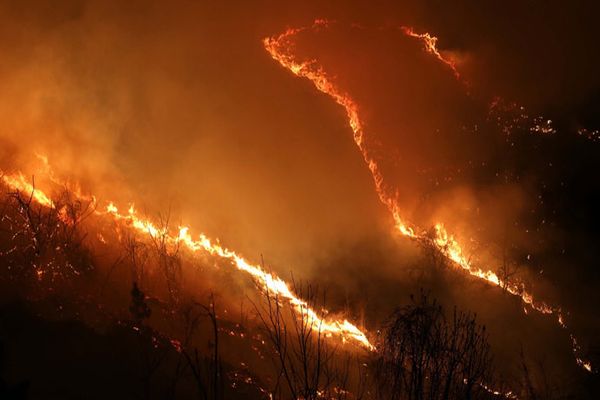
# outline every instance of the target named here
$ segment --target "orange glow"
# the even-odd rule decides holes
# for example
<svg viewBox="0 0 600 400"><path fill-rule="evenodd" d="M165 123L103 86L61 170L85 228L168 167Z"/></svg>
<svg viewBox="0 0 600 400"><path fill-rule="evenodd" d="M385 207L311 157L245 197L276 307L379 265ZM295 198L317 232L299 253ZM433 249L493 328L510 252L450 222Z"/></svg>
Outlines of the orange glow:
<svg viewBox="0 0 600 400"><path fill-rule="evenodd" d="M533 309L543 314L552 314L557 317L557 321L562 328L567 329L560 309L534 299L533 295L520 285L511 284L503 282L494 271L476 268L465 256L462 247L454 237L447 231L442 223L436 223L433 237L423 230L419 230L405 221L401 216L397 199L394 195L390 195L384 185L384 179L376 161L370 154L364 143L365 132L359 114L359 108L355 101L346 93L336 86L333 81L316 60L301 61L296 58L293 52L293 37L304 31L319 29L328 25L328 21L318 20L310 27L289 29L279 35L262 39L265 48L272 58L295 75L310 80L319 91L330 96L336 103L345 109L349 125L352 130L354 139L371 173L379 199L387 207L391 214L396 228L402 235L420 242L433 245L442 254L456 267L492 285L503 287L512 295L520 297L522 301ZM442 56L436 48L437 38L426 33L422 34L415 33L412 28L403 27L403 32L409 36L421 39L425 45L426 50L453 70L457 79L459 75L454 64ZM577 357L579 347L571 334L574 352L578 365L591 372L591 364Z"/></svg>
<svg viewBox="0 0 600 400"><path fill-rule="evenodd" d="M249 274L269 294L288 301L297 313L301 315L314 330L322 332L329 337L337 335L345 342L353 340L369 350L375 350L374 346L370 343L364 332L346 319L338 319L321 316L304 301L295 295L286 282L273 274L265 271L258 265L254 265L233 251L228 249L213 241L204 234L199 234L198 239L194 239L190 233L188 227L181 227L176 235L162 228L158 228L152 221L138 216L132 204L126 213L120 213L118 208L110 201L103 211L95 210L97 214L110 216L114 220L125 224L139 233L154 238L161 237L170 245L182 245L192 252L204 251L214 256L229 260L236 268ZM22 191L27 195L31 194L32 200L45 207L54 208L54 204L46 194L27 182L22 174L18 173L13 175L2 177L4 183L12 190Z"/></svg>

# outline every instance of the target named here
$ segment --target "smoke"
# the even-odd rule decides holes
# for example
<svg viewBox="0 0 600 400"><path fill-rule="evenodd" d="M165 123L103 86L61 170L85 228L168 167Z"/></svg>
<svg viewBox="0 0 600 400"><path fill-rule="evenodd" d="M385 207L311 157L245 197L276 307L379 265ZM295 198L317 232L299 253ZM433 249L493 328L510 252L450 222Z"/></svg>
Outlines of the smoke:
<svg viewBox="0 0 600 400"><path fill-rule="evenodd" d="M552 221L538 195L559 187L565 175L550 168L562 142L520 135L506 136L488 116L489 101L496 95L524 104L531 113L557 112L559 120L576 125L587 123L578 117L583 110L595 109L590 100L598 89L592 24L584 22L595 14L573 6L566 14L554 4L540 11L533 5L484 6L467 1L460 7L434 1L423 4L351 5L345 3L291 5L222 5L202 3L67 1L50 5L35 1L7 1L0 6L0 90L0 162L2 169L19 168L34 175L40 166L34 153L46 154L58 174L81 183L85 190L122 204L135 201L138 209L151 215L170 213L173 225L182 222L221 240L253 261L263 254L267 265L286 277L291 270L297 277L330 284L339 304L344 295L353 302L366 291L365 307L384 313L412 289L408 285L400 292L396 286L413 278L411 271L422 259L417 248L389 236L391 220L374 193L371 176L354 144L342 108L272 61L260 41L291 26L307 26L316 16L340 20L336 27L300 37L298 52L320 63L357 102L388 185L397 190L405 217L425 228L443 220L480 263L497 268L506 252L529 282L542 274L564 290L538 281L535 291L563 303L582 282L563 266L579 259L555 247L570 231L559 217ZM401 33L402 24L439 36L441 49L456 60L466 83L456 80L451 70L423 50L422 43ZM469 306L492 310L473 301L480 293L439 283L439 292ZM591 314L585 305L574 302L569 309Z"/></svg>
<svg viewBox="0 0 600 400"><path fill-rule="evenodd" d="M300 86L272 62L261 47L261 38L268 33L258 30L242 12L202 4L170 7L166 4L91 2L75 2L54 8L16 2L3 5L2 19L10 23L4 26L2 49L5 61L0 79L4 94L0 107L3 141L13 148L3 156L3 166L20 167L33 175L36 171L35 153L45 154L59 174L80 182L101 199L115 199L118 203L135 202L139 209L153 215L170 211L175 223L183 222L227 241L229 245L258 260L260 253L283 272L309 267L313 254L374 229L371 216L381 214L364 168L350 141L344 140L344 119L325 98L317 99L309 88Z"/></svg>

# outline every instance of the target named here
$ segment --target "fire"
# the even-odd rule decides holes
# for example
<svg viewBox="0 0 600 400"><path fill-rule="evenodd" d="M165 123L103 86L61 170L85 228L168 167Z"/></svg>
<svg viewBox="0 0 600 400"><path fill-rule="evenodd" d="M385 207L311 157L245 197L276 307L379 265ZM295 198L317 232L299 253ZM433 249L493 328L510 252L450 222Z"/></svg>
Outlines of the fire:
<svg viewBox="0 0 600 400"><path fill-rule="evenodd" d="M180 227L177 233L171 233L167 229L157 227L151 220L138 216L133 204L125 213L121 213L113 202L109 202L104 210L96 210L96 214L110 216L114 221L122 222L139 233L154 238L160 238L170 245L182 245L193 253L203 251L220 258L228 260L239 270L247 273L270 295L287 300L296 311L314 330L319 331L329 337L335 335L339 336L343 341L353 340L369 350L375 349L363 331L346 319L337 319L320 316L318 312L312 309L307 302L296 296L285 281L271 273L267 272L258 265L254 265L235 252L222 246L217 242L213 241L204 234L200 233L197 240L193 238L188 227ZM10 175L3 175L2 180L10 189L24 193L41 206L52 208L56 206L49 196L29 183L21 173Z"/></svg>
<svg viewBox="0 0 600 400"><path fill-rule="evenodd" d="M442 223L435 223L433 237L425 231L420 231L402 218L396 196L390 195L384 184L384 179L376 160L371 155L364 142L365 134L357 105L350 95L342 91L333 81L316 60L301 61L296 58L293 52L293 38L301 32L320 29L329 25L328 21L318 20L311 27L291 28L276 36L263 39L264 47L273 59L297 76L310 80L319 91L329 96L339 105L344 108L356 144L371 173L379 199L389 210L394 221L395 227L400 234L414 240L435 246L454 266L465 271L471 275L493 285L502 287L509 293L520 298L526 305L543 314L553 314L562 328L567 329L561 309L535 300L532 294L520 285L503 282L495 272L481 269L472 265L454 236L447 231ZM411 28L403 27L402 31L408 36L417 38L423 42L427 51L452 69L457 79L459 75L454 63L444 58L437 49L437 38L427 33L418 34ZM572 347L578 364L590 372L592 368L590 363L578 357L579 346L571 333Z"/></svg>
<svg viewBox="0 0 600 400"><path fill-rule="evenodd" d="M54 205L53 201L41 191L35 188L33 183L31 183L20 173L12 175L2 175L2 181L9 187L13 190L25 193L28 193L31 198L36 202L43 206L52 208Z"/></svg>
<svg viewBox="0 0 600 400"><path fill-rule="evenodd" d="M426 32L421 34L417 33L410 27L404 27L404 26L400 29L408 36L413 37L419 39L423 42L426 51L436 57L440 61L448 66L453 72L456 78L460 80L460 75L456 67L456 64L451 60L444 57L440 52L437 47L438 38L435 36L433 36Z"/></svg>
<svg viewBox="0 0 600 400"><path fill-rule="evenodd" d="M392 213L396 225L400 231L412 237L414 233L413 229L401 219L396 200L393 196L388 195L383 185L384 179L376 160L369 153L364 142L365 132L360 118L357 104L349 95L341 91L330 79L323 69L315 60L298 62L290 51L292 38L299 33L311 29L316 29L328 26L328 21L318 20L309 28L299 28L289 29L278 36L263 39L263 44L273 59L297 76L309 79L319 91L332 97L336 103L345 109L349 124L353 132L354 141L360 150L364 160L371 172L380 201L388 207Z"/></svg>
<svg viewBox="0 0 600 400"><path fill-rule="evenodd" d="M289 29L277 36L264 38L263 45L272 58L295 75L310 80L319 91L329 96L344 109L356 144L371 173L379 199L390 211L397 231L402 235L411 239L433 245L456 267L490 284L503 287L507 292L519 297L528 306L541 313L555 315L559 326L568 329L561 309L535 300L532 294L519 285L504 283L495 272L472 265L454 236L448 232L442 223L435 224L433 236L404 220L401 215L396 194L390 194L384 184L384 177L376 160L370 153L365 143L365 133L357 104L349 95L338 88L316 60L298 61L292 51L294 37L303 31L322 29L330 24L325 20L318 20L310 27ZM133 206L123 213L110 201L105 209L96 213L112 217L116 221L123 222L141 234L163 238L172 245L182 245L193 253L201 251L228 260L239 270L247 273L266 291L288 301L301 316L308 319L314 329L324 332L327 336L338 335L344 341L353 340L371 351L375 349L363 331L346 319L337 319L321 316L303 300L296 296L285 281L246 260L241 256L201 233L194 240L188 227L181 227L176 234L158 227L150 220L139 216ZM2 175L1 179L10 189L30 194L32 200L45 207L54 208L55 204L50 197L30 183L21 173L10 175ZM459 76L454 63L444 58L437 48L437 38L426 33L418 34L410 28L402 28L403 32L422 41L426 50L453 70L455 76ZM577 357L580 347L574 335L570 334L573 350L578 365L591 372L592 366L590 362ZM95 197L84 197L77 189L74 195L95 201ZM48 166L46 158L40 157L44 164ZM55 177L49 173L50 179L55 182Z"/></svg>

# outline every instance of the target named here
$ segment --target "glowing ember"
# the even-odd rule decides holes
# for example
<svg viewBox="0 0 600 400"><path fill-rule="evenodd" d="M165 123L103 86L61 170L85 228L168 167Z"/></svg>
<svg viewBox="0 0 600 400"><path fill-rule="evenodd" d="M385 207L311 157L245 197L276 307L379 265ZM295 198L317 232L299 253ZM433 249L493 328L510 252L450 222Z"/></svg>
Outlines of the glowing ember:
<svg viewBox="0 0 600 400"><path fill-rule="evenodd" d="M553 314L557 316L557 321L562 328L567 329L560 307L552 307L545 303L534 300L534 296L521 286L502 281L495 272L474 267L463 253L462 247L453 236L449 234L442 223L436 223L433 239L428 233L421 233L402 219L396 197L389 194L384 185L384 180L377 162L370 154L364 143L365 133L359 115L359 109L354 100L335 85L332 80L323 69L315 60L303 61L297 60L293 52L293 38L298 34L305 31L319 29L328 25L328 21L318 20L310 27L289 29L277 36L265 38L263 42L265 48L273 59L297 76L310 80L319 91L330 96L334 101L345 109L349 124L353 132L354 141L360 150L365 161L372 175L376 191L380 200L390 211L394 220L396 229L403 235L412 239L435 246L454 265L474 276L488 283L505 288L511 294L520 297L522 301L533 309L543 314ZM454 64L442 57L436 46L437 38L426 33L422 34L415 33L412 28L403 27L403 31L406 35L422 40L427 51L451 68L457 77L459 76ZM592 364L577 357L579 347L573 335L571 335L574 353L578 364L590 372Z"/></svg>

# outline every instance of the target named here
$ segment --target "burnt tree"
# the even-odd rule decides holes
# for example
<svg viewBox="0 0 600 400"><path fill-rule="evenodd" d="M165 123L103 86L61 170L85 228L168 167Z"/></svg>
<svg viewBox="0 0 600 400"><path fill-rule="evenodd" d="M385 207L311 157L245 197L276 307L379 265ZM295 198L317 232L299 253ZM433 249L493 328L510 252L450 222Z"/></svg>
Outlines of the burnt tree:
<svg viewBox="0 0 600 400"><path fill-rule="evenodd" d="M489 391L485 389L491 384L492 360L485 327L477 324L475 315L454 309L448 316L435 300L430 300L426 294L422 293L418 298L411 297L412 303L396 310L392 315L383 330L376 367L378 398L418 400L427 399L477 399L489 397Z"/></svg>

